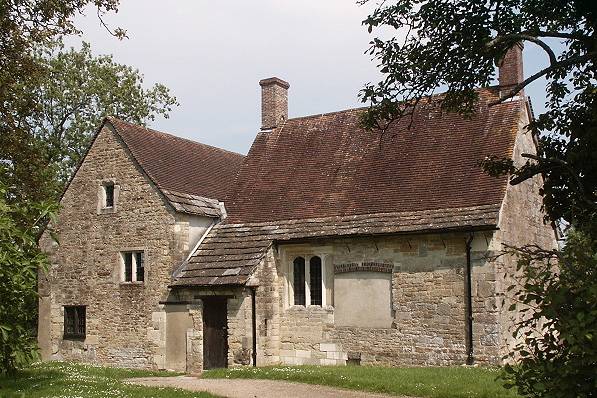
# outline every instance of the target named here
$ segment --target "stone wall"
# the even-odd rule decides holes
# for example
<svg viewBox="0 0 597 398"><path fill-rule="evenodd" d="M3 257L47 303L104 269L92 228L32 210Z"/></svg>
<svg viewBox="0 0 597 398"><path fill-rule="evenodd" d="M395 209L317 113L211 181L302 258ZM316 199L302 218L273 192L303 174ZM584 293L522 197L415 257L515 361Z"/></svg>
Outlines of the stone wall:
<svg viewBox="0 0 597 398"><path fill-rule="evenodd" d="M54 243L48 234L44 234L39 244L50 254L51 267L48 274L40 275L40 308L39 341L44 359L59 359L89 361L127 367L160 368L165 367L165 315L160 301L166 297L172 271L185 257L190 249L189 238L189 219L170 210L158 191L137 166L116 136L106 126L102 129L63 197L57 223L52 227L57 231L60 244ZM82 340L63 339L63 309L65 305L86 305L86 338ZM145 254L145 283L121 283L121 253L128 250L142 250ZM98 191L105 180L110 180L118 187L115 210L110 212L98 210Z"/></svg>
<svg viewBox="0 0 597 398"><path fill-rule="evenodd" d="M405 237L360 238L335 239L311 244L280 245L277 257L273 248L270 254L276 259L277 268L272 281L276 285L275 294L269 294L271 299L278 295L277 322L272 323L276 327L279 323L279 362L291 364L344 364L348 358L359 358L362 364L413 365L461 364L466 361L465 342L464 269L466 261L465 242L467 234L436 234ZM391 283L391 310L393 321L390 327L380 328L337 326L334 320L334 306L289 306L289 284L285 274L293 256L302 252L310 254L316 253L325 258L326 268L331 265L364 264L363 270L355 272L355 277L360 272L372 273L374 263L380 271L388 272L384 264L392 264ZM495 278L494 266L484 258L493 246L491 232L477 232L473 241L473 282L474 346L476 361L483 363L496 363L498 348L497 309L494 290ZM371 291L355 292L354 300L367 301ZM333 292L335 278L329 274L325 285ZM275 359L275 351L261 355ZM362 315L354 312L355 319ZM270 291L263 286L263 293ZM262 341L260 347L268 344Z"/></svg>
<svg viewBox="0 0 597 398"><path fill-rule="evenodd" d="M251 288L167 291L172 271L189 253L202 228L207 228L211 220L200 220L174 213L108 128L103 128L62 200L62 210L55 228L60 238L59 246L44 234L40 244L50 255L52 265L48 275L40 275L40 314L39 339L44 359L68 359L131 367L167 368L167 303L186 306L190 327L180 329L186 352L186 372L199 373L203 366L202 294L215 294L228 296L228 365L233 366L250 365L253 338ZM390 365L444 365L461 364L466 362L464 288L467 234L447 233L426 235L340 238L273 246L251 280L256 287L257 365L284 364L342 365L348 362ZM475 233L472 248L473 345L475 361L484 364L497 363L511 342L509 336L517 315L504 312L507 287L516 276L514 259L506 257L493 261L487 258L502 249L504 244L515 245L536 243L544 247L554 247L556 243L551 226L543 223L539 196L540 176L522 184L507 188L498 231ZM380 312L389 317L386 327L366 327L343 316L342 327L334 322L339 300L365 304L372 293L365 288L346 289L338 296L334 285L340 276L350 282L366 274L374 281L376 273L383 273L385 282L370 286L388 286L389 300L377 300L388 305ZM296 255L321 257L324 267L324 306L293 305L290 264ZM87 305L87 331L85 340L63 339L63 309L65 305ZM122 283L120 251L143 250L145 254L146 279L144 283ZM98 211L98 188L108 179L118 186L116 212ZM519 133L513 157L521 162L521 153L535 151L530 135ZM356 310L353 319L363 318Z"/></svg>
<svg viewBox="0 0 597 398"><path fill-rule="evenodd" d="M202 307L202 303L199 301L189 305L189 314L192 320L192 328L187 330L186 340L187 358L187 367L186 372L190 374L198 374L202 372L203 368L203 340Z"/></svg>
<svg viewBox="0 0 597 398"><path fill-rule="evenodd" d="M500 216L500 230L496 232L496 239L503 245L498 249L505 249L505 245L519 247L529 244L534 244L547 250L557 248L556 232L552 224L544 222L544 213L542 209L542 198L539 193L542 183L542 177L538 175L515 186L508 185ZM497 278L496 285L497 303L500 308L500 327L501 355L505 355L515 343L512 337L514 326L522 313L518 311L508 311L514 291L508 291L509 286L515 284L520 274L516 272L516 258L509 256L504 256L497 262L496 271ZM524 128L528 123L526 111L519 123L519 132L512 155L515 162L519 166L525 163L526 159L520 156L524 153L536 154L536 148L531 133Z"/></svg>
<svg viewBox="0 0 597 398"><path fill-rule="evenodd" d="M439 365L462 364L466 362L465 312L464 288L466 255L465 241L469 235L452 233L394 237L333 239L297 244L285 244L273 247L258 272L258 351L261 365L278 362L290 364L343 364L349 361L367 364L402 365ZM513 323L519 315L508 313L506 289L516 277L514 258L505 256L495 257L508 245L536 244L550 249L557 246L552 225L544 224L539 191L542 178L536 177L520 185L507 187L501 212L499 230L490 232L475 232L472 244L472 266L473 349L475 362L487 364L500 363L503 354L507 351ZM393 320L390 327L362 327L340 326L335 323L336 298L334 292L334 265L341 273L353 270L356 281L360 272L375 271L377 265L377 272L386 272L391 265L391 312ZM325 306L292 306L292 259L299 255L307 258L312 255L321 256L325 265ZM524 132L526 112L520 120L513 157L520 164L524 152L534 153L535 148L530 134ZM364 291L349 299L367 301L370 292Z"/></svg>

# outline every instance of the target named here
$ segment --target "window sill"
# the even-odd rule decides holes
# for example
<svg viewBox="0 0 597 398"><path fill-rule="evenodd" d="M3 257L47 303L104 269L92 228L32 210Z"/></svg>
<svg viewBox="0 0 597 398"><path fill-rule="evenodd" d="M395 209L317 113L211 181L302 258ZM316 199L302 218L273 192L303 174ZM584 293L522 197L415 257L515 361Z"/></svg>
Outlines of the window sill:
<svg viewBox="0 0 597 398"><path fill-rule="evenodd" d="M103 207L98 209L98 214L101 215L108 214L112 214L116 213L116 207Z"/></svg>
<svg viewBox="0 0 597 398"><path fill-rule="evenodd" d="M322 305L310 305L306 306L302 305L293 305L289 307L288 306L287 310L295 312L308 311L319 311L332 312L334 311L334 307L330 305L320 306Z"/></svg>
<svg viewBox="0 0 597 398"><path fill-rule="evenodd" d="M130 282L120 282L120 286L135 286L140 287L145 285L146 284L142 281L134 281Z"/></svg>
<svg viewBox="0 0 597 398"><path fill-rule="evenodd" d="M86 337L85 335L63 335L63 340L76 341L84 341Z"/></svg>

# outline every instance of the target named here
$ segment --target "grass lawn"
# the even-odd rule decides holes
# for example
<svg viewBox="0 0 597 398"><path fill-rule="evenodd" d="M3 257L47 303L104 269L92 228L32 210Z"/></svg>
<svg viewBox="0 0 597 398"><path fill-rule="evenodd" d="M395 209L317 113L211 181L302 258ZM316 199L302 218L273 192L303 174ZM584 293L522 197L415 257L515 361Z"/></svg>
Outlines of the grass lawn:
<svg viewBox="0 0 597 398"><path fill-rule="evenodd" d="M177 374L169 372L158 372L101 367L61 362L47 362L37 364L26 370L19 372L15 378L0 377L0 398L39 398L43 397L62 398L134 398L138 397L167 398L171 397L192 398L209 398L214 396L207 393L196 393L170 388L147 387L125 384L122 380L127 378L157 376L173 376Z"/></svg>
<svg viewBox="0 0 597 398"><path fill-rule="evenodd" d="M495 380L501 370L496 368L440 367L400 368L357 366L334 367L318 366L278 366L259 368L237 368L210 370L203 373L203 378L238 378L283 380L345 388L349 389L417 397L446 398L468 398L519 397L514 391L505 389L501 386L501 382Z"/></svg>

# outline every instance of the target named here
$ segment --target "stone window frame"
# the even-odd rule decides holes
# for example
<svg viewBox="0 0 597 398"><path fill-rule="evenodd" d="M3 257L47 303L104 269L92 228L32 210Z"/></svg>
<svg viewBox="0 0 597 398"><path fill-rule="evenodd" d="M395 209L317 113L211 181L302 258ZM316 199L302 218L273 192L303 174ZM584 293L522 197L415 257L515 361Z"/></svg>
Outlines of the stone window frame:
<svg viewBox="0 0 597 398"><path fill-rule="evenodd" d="M116 213L117 210L120 191L120 186L114 179L110 178L111 179L104 179L100 180L98 185L97 200L97 215L105 214L109 214ZM106 186L113 186L113 206L109 207L105 207L106 201Z"/></svg>
<svg viewBox="0 0 597 398"><path fill-rule="evenodd" d="M148 252L145 248L141 247L130 247L122 249L118 253L118 268L117 272L118 276L118 280L121 285L143 285L147 282L148 278ZM132 253L132 274L131 281L127 281L125 278L125 255L128 253ZM135 255L133 255L137 253L142 253L143 259L143 280L138 280L137 273L137 260Z"/></svg>
<svg viewBox="0 0 597 398"><path fill-rule="evenodd" d="M328 306L327 299L327 290L328 284L326 280L326 267L328 266L329 258L329 254L325 252L321 252L316 250L312 250L295 251L293 250L286 253L286 281L287 291L286 298L289 308L296 307L317 307L324 308ZM305 258L305 305L294 303L294 259L300 257ZM311 305L311 288L310 267L311 259L318 256L321 260L321 305Z"/></svg>

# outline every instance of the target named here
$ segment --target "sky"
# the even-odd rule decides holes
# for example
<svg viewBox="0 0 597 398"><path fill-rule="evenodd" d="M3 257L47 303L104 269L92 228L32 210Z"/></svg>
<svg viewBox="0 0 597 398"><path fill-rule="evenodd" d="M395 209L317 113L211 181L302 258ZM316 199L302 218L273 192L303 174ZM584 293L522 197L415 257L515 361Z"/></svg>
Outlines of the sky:
<svg viewBox="0 0 597 398"><path fill-rule="evenodd" d="M106 14L104 20L109 26L126 28L129 39L120 41L112 36L101 26L94 9L90 9L75 22L83 32L82 38L70 37L65 45L78 47L81 39L90 43L95 54L112 54L117 62L138 68L144 76L144 84L148 87L158 82L165 84L181 105L172 111L169 118L157 118L148 127L211 145L246 154L260 126L260 79L276 76L289 82L289 118L364 106L358 99L359 90L368 82L376 82L381 78L375 63L365 52L372 37L361 23L372 9L372 5L360 6L353 0L234 0L224 1L202 0L121 0L118 14ZM538 48L525 47L525 76L546 65L546 59ZM536 112L541 112L545 99L545 82L539 81L528 88Z"/></svg>

